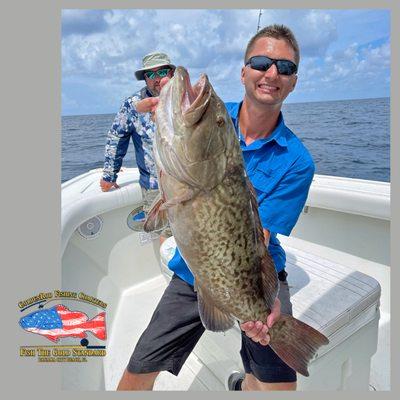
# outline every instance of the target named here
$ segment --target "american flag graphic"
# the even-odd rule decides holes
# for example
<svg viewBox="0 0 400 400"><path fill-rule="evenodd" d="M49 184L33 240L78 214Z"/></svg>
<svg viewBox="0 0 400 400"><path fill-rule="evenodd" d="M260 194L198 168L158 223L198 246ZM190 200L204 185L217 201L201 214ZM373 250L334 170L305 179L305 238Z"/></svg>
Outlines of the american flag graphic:
<svg viewBox="0 0 400 400"><path fill-rule="evenodd" d="M87 338L86 332L90 332L99 339L106 340L105 312L101 312L97 316L90 320L85 313L78 311L72 311L63 305L59 304L51 308L34 312L20 319L19 323L24 330L44 336L53 342L57 342L60 338L69 337Z"/></svg>

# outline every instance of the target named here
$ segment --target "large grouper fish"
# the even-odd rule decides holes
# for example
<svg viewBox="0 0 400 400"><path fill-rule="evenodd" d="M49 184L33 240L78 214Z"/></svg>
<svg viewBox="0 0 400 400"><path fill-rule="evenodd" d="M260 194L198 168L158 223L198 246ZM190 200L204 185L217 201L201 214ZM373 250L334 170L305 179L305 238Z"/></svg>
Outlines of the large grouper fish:
<svg viewBox="0 0 400 400"><path fill-rule="evenodd" d="M187 70L182 67L177 67L173 78L162 88L155 115L157 128L154 147L161 196L154 202L144 226L145 231L159 230L167 218L181 254L194 276L201 320L206 329L213 331L225 331L232 327L236 321L265 321L273 306L279 288L277 276L273 261L267 250L259 216L255 192L246 174L240 145L232 122L221 99L217 96L206 75L202 75L192 88ZM328 339L315 329L289 315L281 314L280 318L269 330L271 347L282 360L299 373L308 376L308 364L320 346L328 343Z"/></svg>

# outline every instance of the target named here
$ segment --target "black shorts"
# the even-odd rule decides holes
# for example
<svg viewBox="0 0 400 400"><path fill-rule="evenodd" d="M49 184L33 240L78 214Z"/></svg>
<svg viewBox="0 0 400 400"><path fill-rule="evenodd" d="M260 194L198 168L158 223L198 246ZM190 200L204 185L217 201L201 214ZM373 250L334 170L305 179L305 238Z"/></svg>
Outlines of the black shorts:
<svg viewBox="0 0 400 400"><path fill-rule="evenodd" d="M141 336L128 363L127 370L132 373L145 373L167 371L177 376L183 365L205 330L200 319L198 308L197 295L194 291L192 286L174 274L170 282L158 304L149 324ZM296 373L279 358L269 346L263 346L253 341L242 332L242 347L240 353L243 363L245 372L253 374L259 381L268 383L281 382L296 382ZM292 313L288 286L286 281L280 283L280 288L278 296L281 301L281 312L288 314Z"/></svg>

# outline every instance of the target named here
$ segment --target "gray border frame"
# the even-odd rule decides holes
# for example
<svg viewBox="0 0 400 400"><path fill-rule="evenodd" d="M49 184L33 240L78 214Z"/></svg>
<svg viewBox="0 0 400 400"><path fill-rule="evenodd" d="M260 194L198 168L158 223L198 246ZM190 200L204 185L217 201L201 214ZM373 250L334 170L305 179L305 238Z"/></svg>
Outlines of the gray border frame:
<svg viewBox="0 0 400 400"><path fill-rule="evenodd" d="M6 92L5 101L2 106L4 127L3 132L3 171L7 172L3 179L2 202L3 217L2 224L4 250L2 260L5 288L4 292L6 300L3 307L7 323L3 324L3 332L6 336L3 342L3 350L6 356L2 364L6 395L25 394L37 395L46 398L64 398L75 396L79 398L112 396L114 392L76 393L60 391L60 374L57 365L40 365L19 360L18 347L27 340L17 325L16 305L19 301L41 291L51 291L60 287L60 214L61 94L60 14L62 8L148 8L143 2L118 0L76 1L45 0L32 2L17 1L3 5L2 13L4 17L0 28L3 41L2 82ZM384 8L392 10L392 71L399 71L399 27L399 6L393 1L315 1L311 0L295 1L212 1L194 2L172 0L168 2L152 1L151 8L304 8L338 9L363 8ZM399 186L399 166L395 151L400 148L398 135L399 127L399 80L397 74L391 74L391 157L392 205L398 204ZM398 224L398 210L392 206L393 217L391 245L393 265L399 256L395 240L400 235ZM173 398L187 396L185 392L159 392L155 393L128 393L130 397L164 396ZM398 391L398 357L392 357L392 392ZM287 394L272 393L267 396L303 396L319 398L321 393L299 393ZM398 333L399 323L396 313L392 313L392 332ZM206 395L222 397L244 395L226 392ZM398 342L394 339L391 345L393 355L399 354ZM392 282L398 282L398 270L393 269ZM393 305L398 300L399 292L392 290ZM245 396L262 398L263 393L252 393ZM340 396L353 398L354 394L341 392ZM369 395L380 396L390 394L385 391ZM336 393L324 393L324 397L338 396ZM200 397L201 393L191 393L190 396Z"/></svg>

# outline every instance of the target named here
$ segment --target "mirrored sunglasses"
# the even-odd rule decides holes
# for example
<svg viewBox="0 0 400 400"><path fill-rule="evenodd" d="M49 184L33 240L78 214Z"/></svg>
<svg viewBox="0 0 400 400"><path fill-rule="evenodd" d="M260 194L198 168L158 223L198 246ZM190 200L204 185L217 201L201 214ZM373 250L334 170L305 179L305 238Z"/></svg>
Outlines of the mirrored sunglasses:
<svg viewBox="0 0 400 400"><path fill-rule="evenodd" d="M156 71L147 71L143 74L149 79L155 79L156 75L157 75L161 78L162 78L168 75L168 74L171 70L171 68L164 68Z"/></svg>

